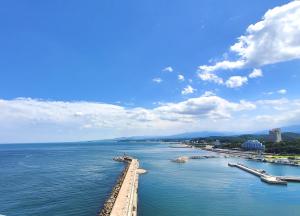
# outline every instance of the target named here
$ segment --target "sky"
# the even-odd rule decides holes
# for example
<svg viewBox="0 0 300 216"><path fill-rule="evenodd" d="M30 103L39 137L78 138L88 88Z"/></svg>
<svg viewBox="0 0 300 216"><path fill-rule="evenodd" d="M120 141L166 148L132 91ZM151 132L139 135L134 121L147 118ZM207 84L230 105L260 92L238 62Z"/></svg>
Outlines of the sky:
<svg viewBox="0 0 300 216"><path fill-rule="evenodd" d="M271 128L300 124L300 1L266 0L223 1L213 0L146 0L142 1L136 0L121 1L111 0L98 0L82 1L74 0L18 1L13 0L0 2L0 143L70 141L104 139L128 136L168 135L196 131L210 131L253 132Z"/></svg>

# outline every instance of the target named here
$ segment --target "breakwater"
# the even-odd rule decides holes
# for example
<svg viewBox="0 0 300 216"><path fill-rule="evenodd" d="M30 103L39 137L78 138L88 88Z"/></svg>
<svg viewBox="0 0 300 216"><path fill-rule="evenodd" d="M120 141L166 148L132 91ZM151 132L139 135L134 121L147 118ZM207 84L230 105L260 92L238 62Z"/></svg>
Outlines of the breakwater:
<svg viewBox="0 0 300 216"><path fill-rule="evenodd" d="M126 166L118 179L116 184L113 188L111 193L109 197L105 203L102 209L97 216L137 216L137 201L138 179L138 175L144 173L145 171L139 168L139 164L138 160L127 156L123 156L125 157L120 157L114 158L114 160L126 163Z"/></svg>
<svg viewBox="0 0 300 216"><path fill-rule="evenodd" d="M214 158L218 158L218 156L210 155L195 155L193 156L188 157L186 156L181 156L175 159L170 160L177 163L185 163L190 159L205 159Z"/></svg>
<svg viewBox="0 0 300 216"><path fill-rule="evenodd" d="M250 168L242 164L236 163L238 164L228 163L228 166L235 167L257 176L260 177L261 180L269 184L274 184L287 185L287 183L288 181L293 182L300 182L300 178L299 177L285 176L274 176L267 173L263 170L261 170Z"/></svg>

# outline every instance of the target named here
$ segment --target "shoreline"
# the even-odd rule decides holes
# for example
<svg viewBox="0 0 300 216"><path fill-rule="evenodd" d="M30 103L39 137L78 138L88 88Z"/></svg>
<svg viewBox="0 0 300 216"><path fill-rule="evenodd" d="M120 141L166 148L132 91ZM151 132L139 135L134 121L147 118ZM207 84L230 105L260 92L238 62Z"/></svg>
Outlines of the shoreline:
<svg viewBox="0 0 300 216"><path fill-rule="evenodd" d="M284 165L300 167L300 163L286 161L282 162L283 161L271 159L272 157L276 157L275 155L269 154L264 153L260 155L256 152L250 151L245 151L228 149L224 149L208 147L197 147L190 144L188 144L186 145L190 148L200 149L201 150L213 152L220 154L225 155L225 157L238 157L250 160L258 161L259 162L275 164L280 165Z"/></svg>

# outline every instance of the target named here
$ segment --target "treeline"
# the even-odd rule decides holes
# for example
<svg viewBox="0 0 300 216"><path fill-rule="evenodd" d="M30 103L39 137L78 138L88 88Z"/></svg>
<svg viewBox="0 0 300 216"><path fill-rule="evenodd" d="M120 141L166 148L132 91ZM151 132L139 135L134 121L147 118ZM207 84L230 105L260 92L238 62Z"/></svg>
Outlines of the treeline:
<svg viewBox="0 0 300 216"><path fill-rule="evenodd" d="M274 143L268 142L263 144L266 146L265 152L271 153L282 154L300 154L300 139L295 139L297 140L289 141L283 141L279 143Z"/></svg>
<svg viewBox="0 0 300 216"><path fill-rule="evenodd" d="M205 144L211 144L217 140L218 140L221 144L220 148L230 148L228 149L236 148L240 148L242 143L248 140L254 140L252 139L258 140L263 144L265 145L265 152L269 153L284 154L300 154L300 134L288 132L284 133L282 133L282 137L283 141L279 143L274 143L269 141L269 136L267 135L257 135L249 134L237 136L214 136L203 138L192 139L191 142L193 145L197 146Z"/></svg>
<svg viewBox="0 0 300 216"><path fill-rule="evenodd" d="M223 143L228 143L226 142L235 143L241 142L240 143L244 142L248 140L254 140L252 139L258 140L261 142L268 142L269 136L270 135L264 134L257 134L259 135L253 134L244 134L246 135L230 136L217 136L203 137L192 139L190 140L193 141L201 141L212 142L216 140L218 140ZM283 133L282 134L282 139L285 141L294 141L300 139L300 134L296 133L289 132L285 132Z"/></svg>

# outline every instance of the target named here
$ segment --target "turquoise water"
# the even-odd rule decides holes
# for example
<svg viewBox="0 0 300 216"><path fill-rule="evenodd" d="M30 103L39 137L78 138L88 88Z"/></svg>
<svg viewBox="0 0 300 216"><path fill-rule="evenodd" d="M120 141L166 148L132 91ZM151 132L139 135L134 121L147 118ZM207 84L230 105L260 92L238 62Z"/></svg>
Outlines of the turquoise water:
<svg viewBox="0 0 300 216"><path fill-rule="evenodd" d="M256 177L238 169L226 166L229 161L239 161L252 167L261 168L275 175L300 175L300 168L262 163L240 159L222 158L199 160L191 160L185 164L174 164L169 160L178 156L189 155L212 154L198 150L177 148L170 148L167 144L141 143L83 143L55 144L36 144L0 145L0 214L8 216L28 215L44 215L48 216L59 215L65 216L72 215L84 216L95 215L105 200L124 165L110 160L115 156L125 152L139 158L142 167L148 170L147 174L141 176L139 184L139 216L174 215L226 215L230 216L274 215L296 216L300 215L300 184L290 183L286 186L274 186L263 183Z"/></svg>

